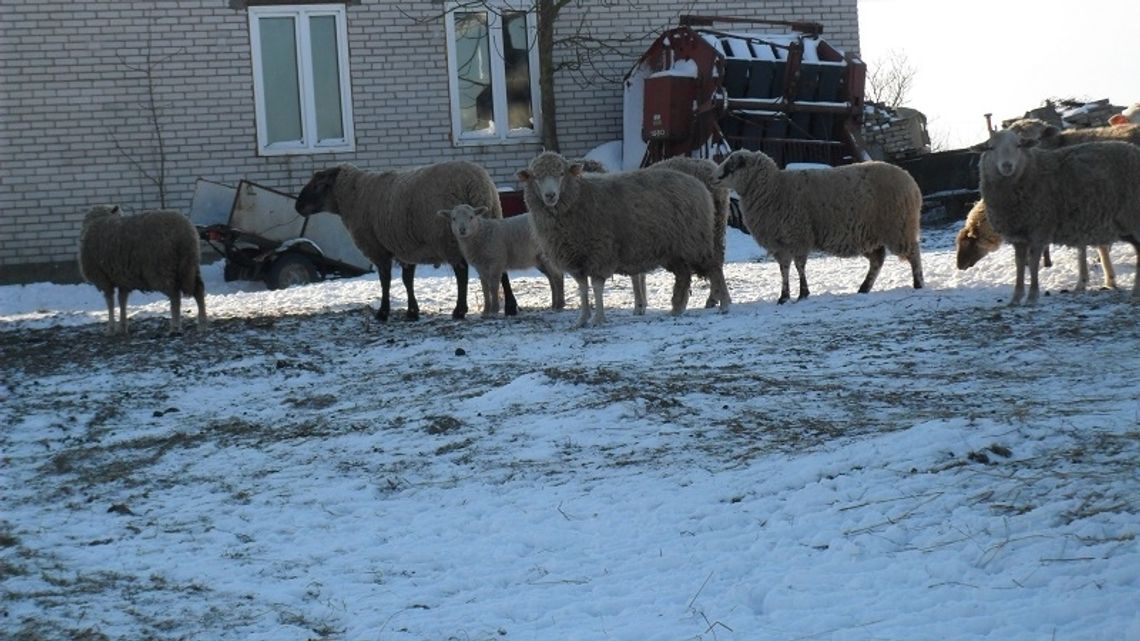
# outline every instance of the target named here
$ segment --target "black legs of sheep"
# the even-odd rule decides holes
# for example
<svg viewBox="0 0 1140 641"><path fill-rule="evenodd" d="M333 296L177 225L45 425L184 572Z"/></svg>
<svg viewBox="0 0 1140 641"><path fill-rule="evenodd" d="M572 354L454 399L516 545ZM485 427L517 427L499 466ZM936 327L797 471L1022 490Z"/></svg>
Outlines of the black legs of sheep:
<svg viewBox="0 0 1140 641"><path fill-rule="evenodd" d="M457 302L452 314L453 318L459 320L464 319L468 310L467 301L467 290L469 271L467 263L452 265L455 274L457 289ZM401 263L401 279L404 285L407 297L407 310L404 318L410 321L419 320L419 309L414 290L414 280L416 264ZM386 322L390 315L390 293L392 269L392 261L382 261L377 267L382 290L381 304L375 315L377 320ZM507 274L503 273L501 280L505 299L505 311L508 316L517 314L518 308Z"/></svg>

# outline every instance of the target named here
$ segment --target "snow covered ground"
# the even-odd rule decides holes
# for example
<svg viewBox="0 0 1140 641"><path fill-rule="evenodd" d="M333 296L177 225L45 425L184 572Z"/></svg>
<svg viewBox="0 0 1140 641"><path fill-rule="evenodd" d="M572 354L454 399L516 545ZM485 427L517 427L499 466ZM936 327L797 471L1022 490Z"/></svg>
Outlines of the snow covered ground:
<svg viewBox="0 0 1140 641"><path fill-rule="evenodd" d="M650 276L650 314L635 318L627 278L610 286L608 326L567 331L577 311L547 311L545 281L536 273L513 278L524 313L515 319L453 321L454 283L446 270L421 270L416 284L424 319L378 324L366 311L380 290L372 276L271 293L255 283L223 283L220 263L206 268L211 330L164 337L167 304L158 296L134 294L130 339L105 337L103 301L93 287L42 284L0 288L0 639L370 640L621 640L626 641L864 639L1140 640L1140 326L1127 294L1135 276L1132 249L1115 247L1121 292L1060 293L1076 280L1073 252L1057 249L1044 281L1050 292L1035 308L1007 308L1013 265L1008 246L965 273L953 268L953 228L924 230L927 290L913 291L906 264L890 258L872 294L855 295L866 261L816 257L808 262L811 298L777 307L778 270L746 236L731 231L727 274L735 305L727 316L696 308L677 318L668 316L669 276ZM691 300L699 306L708 291L698 282ZM393 309L402 309L402 288L396 284Z"/></svg>

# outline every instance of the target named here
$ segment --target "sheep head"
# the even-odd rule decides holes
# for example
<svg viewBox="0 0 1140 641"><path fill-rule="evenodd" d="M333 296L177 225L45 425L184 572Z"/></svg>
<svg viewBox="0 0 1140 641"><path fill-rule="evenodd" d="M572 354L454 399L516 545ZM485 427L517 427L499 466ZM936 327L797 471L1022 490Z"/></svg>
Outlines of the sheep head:
<svg viewBox="0 0 1140 641"><path fill-rule="evenodd" d="M334 188L341 169L339 166L314 172L310 180L301 191L295 204L295 210L301 215L306 217L324 211L336 213L338 209L335 197Z"/></svg>
<svg viewBox="0 0 1140 641"><path fill-rule="evenodd" d="M964 228L958 232L956 239L956 252L957 270L964 270L968 269L974 265L983 257L987 254L976 233L968 229Z"/></svg>
<svg viewBox="0 0 1140 641"><path fill-rule="evenodd" d="M981 159L982 171L995 172L1004 178L1016 178L1027 165L1027 150L1037 144L1036 140L1024 138L1015 131L1009 129L998 131L993 133Z"/></svg>
<svg viewBox="0 0 1140 641"><path fill-rule="evenodd" d="M1060 145L1061 139L1057 137L1060 133L1060 129L1041 120L1033 118L1024 118L1010 124L1006 129L1017 134L1024 140L1037 142L1046 148L1054 148Z"/></svg>
<svg viewBox="0 0 1140 641"><path fill-rule="evenodd" d="M555 152L544 152L531 161L527 169L519 171L517 175L518 179L526 184L525 188L533 194L538 196L547 207L554 208L559 204L568 181L576 180L583 172L583 166L578 163L571 163Z"/></svg>
<svg viewBox="0 0 1140 641"><path fill-rule="evenodd" d="M731 188L735 188L737 179L743 173L778 171L778 167L772 159L763 153L746 150L738 150L731 153L717 168L713 176L714 185Z"/></svg>
<svg viewBox="0 0 1140 641"><path fill-rule="evenodd" d="M438 216L449 220L452 231L457 238L462 239L470 238L478 233L481 222L486 216L489 211L488 207L482 206L474 208L466 204L460 204L449 210L440 210L436 212Z"/></svg>

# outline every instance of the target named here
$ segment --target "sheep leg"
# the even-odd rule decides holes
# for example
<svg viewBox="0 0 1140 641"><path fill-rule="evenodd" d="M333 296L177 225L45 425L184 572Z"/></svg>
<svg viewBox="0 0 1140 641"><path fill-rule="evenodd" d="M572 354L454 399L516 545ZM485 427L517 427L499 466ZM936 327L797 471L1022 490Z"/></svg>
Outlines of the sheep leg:
<svg viewBox="0 0 1140 641"><path fill-rule="evenodd" d="M647 298L646 273L640 273L631 275L631 282L635 303L633 315L644 315L647 308Z"/></svg>
<svg viewBox="0 0 1140 641"><path fill-rule="evenodd" d="M869 260L869 270L864 281L858 289L858 293L869 293L871 290L885 260L886 250L883 245L863 255Z"/></svg>
<svg viewBox="0 0 1140 641"><path fill-rule="evenodd" d="M199 330L204 330L207 326L207 319L205 303L205 294L204 283L199 272L195 277L195 284L193 294L197 307L198 316L197 321Z"/></svg>
<svg viewBox="0 0 1140 641"><path fill-rule="evenodd" d="M676 316L680 315L686 310L691 288L691 274L688 268L677 268L673 273L675 278L672 299L672 304L671 315Z"/></svg>
<svg viewBox="0 0 1140 641"><path fill-rule="evenodd" d="M518 314L518 306L509 281L509 276L505 270L501 277L501 283L503 288L504 298L504 310L506 316L514 316ZM496 304L496 312L498 307Z"/></svg>
<svg viewBox="0 0 1140 641"><path fill-rule="evenodd" d="M460 263L452 265L457 284L457 298L456 305L452 313L453 319L458 320L464 319L468 310L467 298L469 273L469 264L465 261L461 261ZM418 305L416 311L418 316Z"/></svg>
<svg viewBox="0 0 1140 641"><path fill-rule="evenodd" d="M540 272L546 276L551 290L551 307L555 310L563 310L565 306L564 278L562 273L553 268L545 261L539 260L537 267Z"/></svg>
<svg viewBox="0 0 1140 641"><path fill-rule="evenodd" d="M121 321L120 326L122 334L127 335L128 331L127 302L129 294L129 290L120 286L118 293L118 300L119 304Z"/></svg>
<svg viewBox="0 0 1140 641"><path fill-rule="evenodd" d="M794 261L799 279L799 289L797 302L809 296L810 293L808 288L806 274L806 265L807 255L803 254L795 257Z"/></svg>
<svg viewBox="0 0 1140 641"><path fill-rule="evenodd" d="M778 304L785 304L790 298L790 283L789 274L791 261L789 257L781 255L777 257L780 270L782 283L780 296L778 300Z"/></svg>
<svg viewBox="0 0 1140 641"><path fill-rule="evenodd" d="M1078 281L1074 291L1082 292L1086 290L1089 279L1089 271L1087 263L1087 247L1083 245L1078 247Z"/></svg>
<svg viewBox="0 0 1140 641"><path fill-rule="evenodd" d="M1051 268L1053 265L1051 258L1049 246L1045 245L1043 249L1043 259L1044 267Z"/></svg>
<svg viewBox="0 0 1140 641"><path fill-rule="evenodd" d="M1098 253L1104 273L1104 287L1110 289L1116 290L1115 272L1112 263L1110 253L1110 245L1099 245L1097 248Z"/></svg>
<svg viewBox="0 0 1140 641"><path fill-rule="evenodd" d="M114 287L111 287L103 292L108 312L108 322L106 332L108 335L112 335L116 334L117 330L116 313L114 299Z"/></svg>
<svg viewBox="0 0 1140 641"><path fill-rule="evenodd" d="M1134 285L1132 292L1132 302L1140 302L1140 238L1130 235L1121 238L1133 246L1136 255L1137 265L1135 273Z"/></svg>
<svg viewBox="0 0 1140 641"><path fill-rule="evenodd" d="M167 294L170 301L171 316L168 333L172 335L181 333L181 292L176 290L171 294Z"/></svg>
<svg viewBox="0 0 1140 641"><path fill-rule="evenodd" d="M912 271L913 289L921 289L925 286L921 258L921 253L917 244L911 254L906 257L911 267Z"/></svg>
<svg viewBox="0 0 1140 641"><path fill-rule="evenodd" d="M597 326L605 324L604 303L603 304L605 277L591 277L591 282L593 289L596 308L593 320L593 324Z"/></svg>
<svg viewBox="0 0 1140 641"><path fill-rule="evenodd" d="M580 312L579 318L572 328L579 328L583 327L587 324L590 313L590 308L589 285L586 276L582 275L574 274L573 277L577 283L579 296Z"/></svg>
<svg viewBox="0 0 1140 641"><path fill-rule="evenodd" d="M1027 304L1035 304L1039 296L1039 269L1043 253L1044 245L1034 243L1029 245L1028 250L1028 262L1030 274L1030 285L1027 300Z"/></svg>
<svg viewBox="0 0 1140 641"><path fill-rule="evenodd" d="M499 281L489 273L485 274L480 274L480 282L482 291L483 303L482 317L487 318L495 316L498 313L500 305L499 290Z"/></svg>
<svg viewBox="0 0 1140 641"><path fill-rule="evenodd" d="M710 300L715 292L719 292L717 299L719 303L719 313L727 313L729 305L731 304L731 299L721 265L711 271L709 276L710 288Z"/></svg>
<svg viewBox="0 0 1140 641"><path fill-rule="evenodd" d="M390 291L392 267L392 262L390 258L376 263L382 291L380 307L375 314L376 319L382 322L387 322L390 312Z"/></svg>
<svg viewBox="0 0 1140 641"><path fill-rule="evenodd" d="M419 308L414 292L414 280L416 265L413 263L405 263L401 262L401 277L407 296L407 309L405 314L406 320L415 321L419 319ZM464 273L463 284L460 290L464 301L464 312L466 312L466 293L467 275L465 268Z"/></svg>
<svg viewBox="0 0 1140 641"><path fill-rule="evenodd" d="M1028 244L1024 242L1014 242L1015 272L1015 286L1009 305L1014 306L1019 304L1024 295L1024 276L1026 265L1028 250Z"/></svg>

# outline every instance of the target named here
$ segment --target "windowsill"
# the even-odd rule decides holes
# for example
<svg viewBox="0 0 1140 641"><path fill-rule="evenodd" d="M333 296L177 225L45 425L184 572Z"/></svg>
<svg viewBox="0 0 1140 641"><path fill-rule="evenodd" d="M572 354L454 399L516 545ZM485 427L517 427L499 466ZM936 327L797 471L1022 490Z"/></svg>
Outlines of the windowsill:
<svg viewBox="0 0 1140 641"><path fill-rule="evenodd" d="M542 140L537 134L532 136L522 136L505 138L493 137L478 137L460 138L454 141L453 145L456 147L500 146L507 146L533 144L541 144Z"/></svg>
<svg viewBox="0 0 1140 641"><path fill-rule="evenodd" d="M355 147L352 144L347 146L334 147L300 148L260 149L257 151L257 155L267 157L289 155L312 155L342 153L350 153L355 151Z"/></svg>

